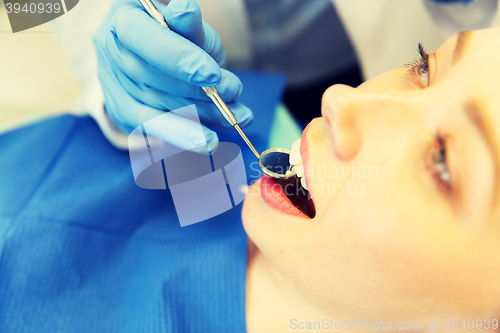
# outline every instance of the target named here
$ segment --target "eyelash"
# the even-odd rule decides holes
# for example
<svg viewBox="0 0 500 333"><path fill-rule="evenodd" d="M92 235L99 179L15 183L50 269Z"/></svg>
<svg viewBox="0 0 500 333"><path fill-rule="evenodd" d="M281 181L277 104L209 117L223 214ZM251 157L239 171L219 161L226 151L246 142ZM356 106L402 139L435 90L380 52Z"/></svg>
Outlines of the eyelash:
<svg viewBox="0 0 500 333"><path fill-rule="evenodd" d="M409 70L412 75L416 73L421 81L421 84L426 88L429 84L429 56L424 47L422 43L418 43L417 48L419 55L413 62L406 64L406 67L410 67Z"/></svg>
<svg viewBox="0 0 500 333"><path fill-rule="evenodd" d="M451 192L451 175L449 171L446 156L446 143L444 138L438 133L436 137L435 141L433 145L433 152L432 156L433 164L433 176L436 180L439 188L444 190L447 192Z"/></svg>

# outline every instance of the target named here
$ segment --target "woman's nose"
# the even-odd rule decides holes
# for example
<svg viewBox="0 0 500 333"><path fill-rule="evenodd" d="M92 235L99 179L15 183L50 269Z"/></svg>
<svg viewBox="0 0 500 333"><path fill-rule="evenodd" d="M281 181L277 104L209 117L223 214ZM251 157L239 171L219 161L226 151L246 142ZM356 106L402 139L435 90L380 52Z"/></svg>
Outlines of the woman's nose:
<svg viewBox="0 0 500 333"><path fill-rule="evenodd" d="M327 89L323 95L322 100L322 115L326 121L333 141L333 146L336 154L342 160L351 160L356 156L360 148L361 142L360 134L357 128L357 115L355 103L357 92L354 88L344 85L334 85Z"/></svg>

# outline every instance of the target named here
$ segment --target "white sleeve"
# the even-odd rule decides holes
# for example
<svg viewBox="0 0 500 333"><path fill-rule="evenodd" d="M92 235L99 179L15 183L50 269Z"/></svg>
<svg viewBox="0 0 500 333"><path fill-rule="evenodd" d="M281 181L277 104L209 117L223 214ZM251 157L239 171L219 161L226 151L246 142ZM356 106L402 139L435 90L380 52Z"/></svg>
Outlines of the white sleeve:
<svg viewBox="0 0 500 333"><path fill-rule="evenodd" d="M128 149L128 135L122 132L110 117L104 112L104 98L98 77L97 70L97 58L94 46L92 40L92 36L107 15L113 1L111 0L86 0L79 2L77 6L66 14L56 20L54 20L52 24L57 33L57 37L59 40L76 78L82 89L81 94L71 111L71 113L79 115L90 115L96 120L106 138L116 147L120 149Z"/></svg>

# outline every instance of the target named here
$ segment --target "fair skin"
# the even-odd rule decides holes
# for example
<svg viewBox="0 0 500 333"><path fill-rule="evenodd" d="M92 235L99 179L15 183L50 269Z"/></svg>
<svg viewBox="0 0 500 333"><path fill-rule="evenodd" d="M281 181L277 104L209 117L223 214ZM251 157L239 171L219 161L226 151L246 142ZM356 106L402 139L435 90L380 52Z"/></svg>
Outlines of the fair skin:
<svg viewBox="0 0 500 333"><path fill-rule="evenodd" d="M247 284L247 332L280 332L315 331L290 328L292 318L297 322L367 320L382 322L423 322L423 328L391 331L442 332L446 319L494 320L500 318L500 185L497 181L500 150L500 85L500 29L490 29L454 36L428 57L428 77L417 70L405 68L385 73L355 88L339 85L331 86L323 96L322 117L311 121L301 141L307 182L317 213L312 219L286 214L270 206L262 199L258 182L252 186L243 207L243 224L250 239ZM438 170L434 160L440 143L444 146L450 181ZM439 329L429 329L429 321L439 320ZM331 174L332 166L349 172ZM368 330L363 325L355 331ZM365 176L356 173L364 168ZM458 327L455 331L471 331ZM339 195L342 184L344 192Z"/></svg>

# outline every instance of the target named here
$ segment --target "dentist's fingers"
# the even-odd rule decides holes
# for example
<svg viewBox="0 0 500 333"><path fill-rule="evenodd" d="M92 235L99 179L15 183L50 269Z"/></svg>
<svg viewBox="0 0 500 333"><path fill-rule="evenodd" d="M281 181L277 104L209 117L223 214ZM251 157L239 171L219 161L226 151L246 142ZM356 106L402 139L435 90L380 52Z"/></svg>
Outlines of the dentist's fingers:
<svg viewBox="0 0 500 333"><path fill-rule="evenodd" d="M225 119L215 105L211 100L202 100L177 96L172 94L149 87L139 85L131 80L127 76L123 75L120 80L120 84L127 92L135 100L154 109L161 110L173 110L184 107L191 104L195 104L201 121L205 124L226 128L232 127ZM227 102L228 107L232 110L241 127L247 127L253 120L253 114L245 105L239 102L234 101L232 102Z"/></svg>
<svg viewBox="0 0 500 333"><path fill-rule="evenodd" d="M222 46L222 42L217 32L207 23L202 21L201 11L195 0L171 0L167 6L159 3L157 7L167 21L171 29L200 47L210 54L218 64L223 65L226 59L226 55Z"/></svg>
<svg viewBox="0 0 500 333"><path fill-rule="evenodd" d="M145 60L151 65L165 73L185 82L200 86L212 86L218 84L221 78L221 71L216 61L200 47L177 33L160 25L145 12L140 3L136 2L128 5L118 7L111 23L111 31L115 34L122 45Z"/></svg>
<svg viewBox="0 0 500 333"><path fill-rule="evenodd" d="M129 95L122 89L117 86L103 86L105 96L113 96L106 100L105 105L107 111L113 119L116 119L118 124L124 132L129 133L137 127L153 119L157 120L148 123L149 134L183 149L188 150L208 144L218 144L218 138L217 134L202 124L178 115L174 112L165 112L140 103ZM120 109L117 105L127 105L127 110ZM104 71L100 75L106 75Z"/></svg>
<svg viewBox="0 0 500 333"><path fill-rule="evenodd" d="M109 54L114 64L124 73L117 72L116 74L120 81L123 74L132 80L140 84L183 97L204 100L210 100L200 87L189 84L164 73L151 65L143 59L126 48L122 45L115 35L111 34L108 43L113 43L113 47L109 47ZM221 97L227 102L232 101L239 97L243 89L242 83L236 75L224 69L221 69L222 79L216 87Z"/></svg>

